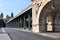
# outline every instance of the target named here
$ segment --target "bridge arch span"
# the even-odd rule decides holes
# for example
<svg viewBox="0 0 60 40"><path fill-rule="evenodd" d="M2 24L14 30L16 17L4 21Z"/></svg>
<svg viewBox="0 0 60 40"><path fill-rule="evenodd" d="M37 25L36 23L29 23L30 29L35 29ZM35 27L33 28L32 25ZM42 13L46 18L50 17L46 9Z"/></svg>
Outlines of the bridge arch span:
<svg viewBox="0 0 60 40"><path fill-rule="evenodd" d="M43 0L43 1L40 7L39 8L37 16L38 21L39 19L39 15L40 17L41 12L46 5L50 2L52 1L50 0Z"/></svg>
<svg viewBox="0 0 60 40"><path fill-rule="evenodd" d="M45 5L41 11L40 15L39 16L39 31L47 31L47 26L48 22L53 22L53 15L52 11L53 13L52 5L51 1L49 2Z"/></svg>
<svg viewBox="0 0 60 40"><path fill-rule="evenodd" d="M60 24L59 26L60 22L59 20L59 23L57 19L59 19L60 21L59 17L56 16L59 16L60 10L59 6L60 8L59 4L60 5L59 1L60 2L59 0L58 1L54 0L55 4L54 2L55 5L53 9L53 4L51 0L49 0L45 2L45 4L44 2L42 6L40 6L37 17L37 22L39 25L39 32L42 31L48 31L46 30L55 31L60 31L60 26L59 28ZM51 23L48 25L50 25L50 29L47 24L47 23ZM54 10L54 8L55 8L55 9ZM51 25L52 24L54 25ZM48 28L48 29L47 30L47 28Z"/></svg>

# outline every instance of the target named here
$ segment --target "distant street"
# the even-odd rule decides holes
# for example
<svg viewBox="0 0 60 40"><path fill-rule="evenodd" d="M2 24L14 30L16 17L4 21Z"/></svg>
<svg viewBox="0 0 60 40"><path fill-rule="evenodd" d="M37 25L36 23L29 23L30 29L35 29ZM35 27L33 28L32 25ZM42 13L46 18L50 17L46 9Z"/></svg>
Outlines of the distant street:
<svg viewBox="0 0 60 40"><path fill-rule="evenodd" d="M57 40L52 38L42 36L40 35L29 33L21 31L16 30L14 29L8 28L4 30L8 33L8 34L12 40Z"/></svg>

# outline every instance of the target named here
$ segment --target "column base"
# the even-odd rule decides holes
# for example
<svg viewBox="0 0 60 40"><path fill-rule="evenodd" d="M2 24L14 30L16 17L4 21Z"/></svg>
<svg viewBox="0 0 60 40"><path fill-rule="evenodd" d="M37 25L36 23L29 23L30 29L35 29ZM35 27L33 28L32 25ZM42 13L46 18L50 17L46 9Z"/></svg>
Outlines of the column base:
<svg viewBox="0 0 60 40"><path fill-rule="evenodd" d="M39 33L39 25L38 24L36 25L32 25L32 32L37 33Z"/></svg>
<svg viewBox="0 0 60 40"><path fill-rule="evenodd" d="M52 25L47 25L47 31L53 31L53 29Z"/></svg>

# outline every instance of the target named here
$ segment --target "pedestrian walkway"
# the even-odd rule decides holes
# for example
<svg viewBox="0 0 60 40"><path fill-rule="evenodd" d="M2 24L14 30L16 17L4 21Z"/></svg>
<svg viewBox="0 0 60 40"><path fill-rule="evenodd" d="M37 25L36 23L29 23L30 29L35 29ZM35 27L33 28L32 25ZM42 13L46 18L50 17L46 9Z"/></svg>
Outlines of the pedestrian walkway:
<svg viewBox="0 0 60 40"><path fill-rule="evenodd" d="M0 31L0 40L12 40L10 38L3 28L1 28Z"/></svg>
<svg viewBox="0 0 60 40"><path fill-rule="evenodd" d="M44 33L36 33L36 34L44 36L53 38L58 39L60 40L60 33L58 31L57 33L53 32L54 33L50 32L46 32ZM35 33L30 30L26 30L19 28L13 28L20 31L30 32Z"/></svg>
<svg viewBox="0 0 60 40"><path fill-rule="evenodd" d="M20 31L28 32L40 35L44 36L49 37L60 40L60 33L56 32L58 33L53 32L49 32L41 33L42 32L38 33L35 33L30 30L26 29L16 28L10 28L13 29Z"/></svg>
<svg viewBox="0 0 60 40"><path fill-rule="evenodd" d="M60 39L60 33L37 33L40 35L47 36L48 37Z"/></svg>

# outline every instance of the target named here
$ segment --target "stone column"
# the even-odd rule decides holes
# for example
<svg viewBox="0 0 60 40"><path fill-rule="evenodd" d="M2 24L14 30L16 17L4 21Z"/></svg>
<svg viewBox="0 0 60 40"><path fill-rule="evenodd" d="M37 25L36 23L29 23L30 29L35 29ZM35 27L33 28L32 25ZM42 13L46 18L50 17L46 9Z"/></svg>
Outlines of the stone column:
<svg viewBox="0 0 60 40"><path fill-rule="evenodd" d="M15 28L17 26L16 23L16 18L15 21Z"/></svg>
<svg viewBox="0 0 60 40"><path fill-rule="evenodd" d="M52 22L48 22L47 27L47 31L53 31Z"/></svg>
<svg viewBox="0 0 60 40"><path fill-rule="evenodd" d="M19 18L19 28L20 26L20 16Z"/></svg>
<svg viewBox="0 0 60 40"><path fill-rule="evenodd" d="M18 19L18 28L19 26L19 17Z"/></svg>
<svg viewBox="0 0 60 40"><path fill-rule="evenodd" d="M37 21L37 14L36 16L37 12L36 14L36 7L37 9L36 5L36 1L33 2L32 11L32 31L38 33L39 33L39 24L37 23L38 19Z"/></svg>
<svg viewBox="0 0 60 40"><path fill-rule="evenodd" d="M47 31L53 31L53 26L52 25L53 21L51 16L48 16L47 19Z"/></svg>
<svg viewBox="0 0 60 40"><path fill-rule="evenodd" d="M23 26L25 30L26 27L25 20L26 22L25 15L23 21L24 19L24 25Z"/></svg>
<svg viewBox="0 0 60 40"><path fill-rule="evenodd" d="M20 17L20 29L22 26L22 21Z"/></svg>
<svg viewBox="0 0 60 40"><path fill-rule="evenodd" d="M28 15L28 23L29 31L31 29L30 24L30 15Z"/></svg>
<svg viewBox="0 0 60 40"><path fill-rule="evenodd" d="M23 20L24 22L23 17L21 20L22 24L22 29L24 25Z"/></svg>
<svg viewBox="0 0 60 40"><path fill-rule="evenodd" d="M17 23L18 23L16 19L16 27L18 27Z"/></svg>
<svg viewBox="0 0 60 40"><path fill-rule="evenodd" d="M17 27L19 27L19 19L17 19Z"/></svg>
<svg viewBox="0 0 60 40"><path fill-rule="evenodd" d="M21 24L20 23L21 19L20 18L19 23L20 28L21 28Z"/></svg>

